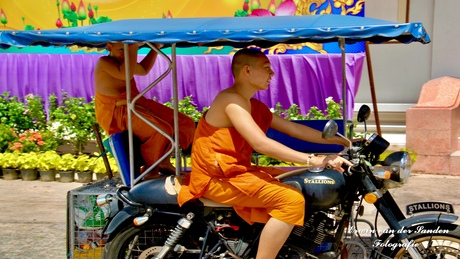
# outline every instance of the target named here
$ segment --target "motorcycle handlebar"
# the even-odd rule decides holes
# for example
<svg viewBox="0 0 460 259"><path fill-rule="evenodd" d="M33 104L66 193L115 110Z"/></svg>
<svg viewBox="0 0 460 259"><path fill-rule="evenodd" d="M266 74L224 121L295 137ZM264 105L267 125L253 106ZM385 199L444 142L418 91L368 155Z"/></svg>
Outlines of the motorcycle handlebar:
<svg viewBox="0 0 460 259"><path fill-rule="evenodd" d="M344 171L348 172L350 168L351 167L345 164L343 164L342 163L341 168L345 170ZM328 164L325 168L329 170L333 170L334 169L332 165Z"/></svg>
<svg viewBox="0 0 460 259"><path fill-rule="evenodd" d="M300 168L302 169L292 170L294 171L289 171L285 173L278 175L274 178L278 179L282 179L292 176L299 174L303 172L305 172L306 169L309 169L307 168Z"/></svg>
<svg viewBox="0 0 460 259"><path fill-rule="evenodd" d="M344 171L346 173L349 175L351 175L351 168L354 166L349 166L346 164L342 163L341 167ZM348 151L345 151L339 154L342 158L343 158L353 163L349 158L350 158ZM327 164L325 168L328 170L334 170L333 166L329 164Z"/></svg>

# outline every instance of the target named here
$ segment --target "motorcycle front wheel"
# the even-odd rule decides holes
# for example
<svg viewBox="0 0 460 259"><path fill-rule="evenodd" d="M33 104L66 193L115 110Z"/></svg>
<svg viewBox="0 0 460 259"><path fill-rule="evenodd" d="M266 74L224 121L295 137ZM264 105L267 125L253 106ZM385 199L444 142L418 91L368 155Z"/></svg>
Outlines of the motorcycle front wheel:
<svg viewBox="0 0 460 259"><path fill-rule="evenodd" d="M131 225L124 229L123 231L119 232L113 240L107 243L104 249L104 258L109 259L150 259L155 257L164 245L170 234L176 226L172 224L159 224L149 224L144 226L138 227ZM171 248L171 252L164 258L170 259L175 258L179 258L177 253L174 253ZM180 258L193 258L185 256L180 256ZM186 237L182 237L183 240Z"/></svg>
<svg viewBox="0 0 460 259"><path fill-rule="evenodd" d="M408 236L410 243L406 245L417 248L417 247L425 249L422 255L423 258L460 258L460 227L455 225L445 225L438 228L423 228L426 230L432 229L433 230L437 229L440 231L434 231L431 233L415 233ZM406 247L401 244L391 247L387 247L383 250L383 254L387 255L391 258L403 259L412 258L407 251Z"/></svg>

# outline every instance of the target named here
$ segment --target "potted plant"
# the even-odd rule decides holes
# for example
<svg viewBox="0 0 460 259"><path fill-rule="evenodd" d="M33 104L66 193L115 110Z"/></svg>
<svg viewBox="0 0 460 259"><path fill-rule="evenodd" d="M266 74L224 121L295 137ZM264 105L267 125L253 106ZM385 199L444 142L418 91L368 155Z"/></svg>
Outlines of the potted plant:
<svg viewBox="0 0 460 259"><path fill-rule="evenodd" d="M67 153L62 155L58 162L56 166L57 173L59 174L60 181L63 182L73 182L75 178L75 170L74 172L76 158L71 154Z"/></svg>
<svg viewBox="0 0 460 259"><path fill-rule="evenodd" d="M37 167L39 160L38 154L35 152L29 152L27 153L20 153L19 158L21 161L19 167L22 179L22 180L29 181L37 180L38 178L38 172Z"/></svg>
<svg viewBox="0 0 460 259"><path fill-rule="evenodd" d="M95 172L96 180L98 181L104 179L107 173L107 169L103 160L98 157L95 161L95 166L93 170L94 174ZM118 165L117 167L116 161L112 156L108 155L108 159L110 168L113 174L119 172Z"/></svg>
<svg viewBox="0 0 460 259"><path fill-rule="evenodd" d="M55 181L56 175L56 168L61 158L59 154L55 151L46 151L44 152L39 154L39 159L38 164L37 166L41 181Z"/></svg>
<svg viewBox="0 0 460 259"><path fill-rule="evenodd" d="M14 180L19 178L18 169L20 165L21 161L19 157L21 153L17 152L13 152L11 153L3 153L3 154L0 158L0 166L2 167L3 175L3 179L6 180Z"/></svg>
<svg viewBox="0 0 460 259"><path fill-rule="evenodd" d="M75 169L77 173L78 182L87 183L92 181L92 178L93 170L95 166L95 160L97 159L86 154L82 155L78 156L75 161Z"/></svg>

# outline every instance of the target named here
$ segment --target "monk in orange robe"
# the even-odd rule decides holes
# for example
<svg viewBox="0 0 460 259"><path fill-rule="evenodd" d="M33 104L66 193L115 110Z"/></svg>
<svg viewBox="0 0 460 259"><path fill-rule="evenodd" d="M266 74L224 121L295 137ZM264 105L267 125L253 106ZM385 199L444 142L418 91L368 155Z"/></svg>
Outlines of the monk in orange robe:
<svg viewBox="0 0 460 259"><path fill-rule="evenodd" d="M344 163L351 166L350 162L336 155L318 157L296 151L266 136L266 131L270 127L294 137L310 142L348 145L347 141L337 136L329 140L322 139L321 132L306 126L291 122L272 114L267 106L252 97L258 90L267 90L273 74L269 60L261 51L249 49L241 49L233 56L232 71L235 81L231 87L220 92L213 101L210 108L201 119L196 130L192 152L192 171L188 176L189 178L179 192L178 201L180 205L194 198L204 197L222 203L232 205L237 213L249 223L257 222L266 223L262 232L256 259L274 259L289 235L294 225L303 225L305 205L305 201L300 191L278 181L274 176L284 172L278 169L255 166L251 165L251 157L253 150L280 160L320 167L329 164L335 169L344 172L340 165Z"/></svg>
<svg viewBox="0 0 460 259"><path fill-rule="evenodd" d="M95 106L96 118L101 127L109 134L112 134L128 130L128 124L126 100L126 84L124 54L124 48L122 43L107 43L107 50L111 53L99 59L96 65L94 73L95 87ZM132 122L133 134L141 140L141 152L147 168L157 161L171 148L172 144L168 139L133 113ZM174 133L174 119L173 110L161 104L149 99L142 97L136 101L136 111L142 115L168 135L172 137ZM130 79L132 98L139 94L134 77L134 75L147 75L153 66L157 56L157 52L152 50L138 63L137 58L138 44L131 44L129 47L129 68L131 72ZM179 144L182 149L186 149L191 145L195 129L195 121L184 114L179 114ZM167 174L174 174L176 170L170 162L170 158L166 158L144 178L146 179L158 177L160 171Z"/></svg>

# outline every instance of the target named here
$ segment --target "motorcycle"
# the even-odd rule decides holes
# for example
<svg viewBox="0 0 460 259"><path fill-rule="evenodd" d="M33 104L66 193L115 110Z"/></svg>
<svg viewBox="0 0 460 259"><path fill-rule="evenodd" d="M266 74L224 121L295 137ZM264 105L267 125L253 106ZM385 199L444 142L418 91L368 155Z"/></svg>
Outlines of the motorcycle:
<svg viewBox="0 0 460 259"><path fill-rule="evenodd" d="M409 218L405 216L388 190L405 184L411 173L411 159L407 152L393 152L382 161L378 159L390 144L376 133L357 141L352 141L347 137L351 146L340 155L351 161L353 166L346 168L344 173L326 168L307 168L295 170L277 176L283 183L293 186L302 191L306 201L304 225L295 227L276 258L307 258L460 258L460 227L454 223L458 218L453 212L452 204L437 202L427 202L408 205ZM164 178L144 181L131 188L122 185L117 191L117 195L102 195L97 198L99 206L110 206L111 212L103 233L108 237L104 250L104 258L153 258L157 259L166 258L254 258L257 252L257 246L263 224L250 225L237 216L232 207L201 198L190 202L179 208L177 202L177 194L180 188L180 176L168 176ZM359 217L363 215L363 200L374 205L387 224L389 228L383 231L378 231L373 224ZM325 125L322 135L327 139L340 134L336 123L332 120ZM365 124L370 112L369 107L364 106L359 109L357 121ZM360 221L370 225L368 230L357 228ZM372 235L364 236L368 232Z"/></svg>

